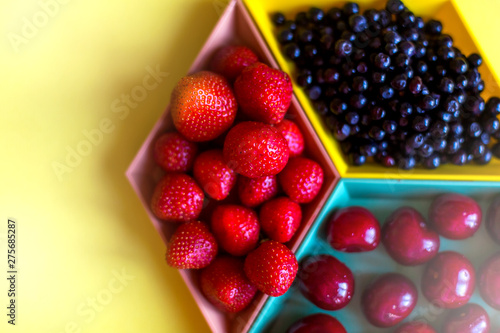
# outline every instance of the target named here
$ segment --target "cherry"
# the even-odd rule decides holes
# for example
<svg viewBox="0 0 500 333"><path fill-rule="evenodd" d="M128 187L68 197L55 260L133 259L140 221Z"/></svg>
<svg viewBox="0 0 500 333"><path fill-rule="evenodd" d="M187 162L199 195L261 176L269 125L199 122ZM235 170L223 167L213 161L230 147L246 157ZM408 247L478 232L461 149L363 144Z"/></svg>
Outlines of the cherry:
<svg viewBox="0 0 500 333"><path fill-rule="evenodd" d="M487 260L481 267L478 273L479 282L478 284L480 293L483 299L492 307L500 311L500 251L489 258Z"/></svg>
<svg viewBox="0 0 500 333"><path fill-rule="evenodd" d="M466 304L469 300L475 288L475 273L474 268L470 261L464 256L454 251L445 251L437 254L426 266L421 282L422 292L428 301L439 307L446 308L456 308Z"/></svg>
<svg viewBox="0 0 500 333"><path fill-rule="evenodd" d="M457 309L452 310L447 316L443 325L442 333L486 333L490 331L490 322L489 317L483 307L473 303L469 303Z"/></svg>
<svg viewBox="0 0 500 333"><path fill-rule="evenodd" d="M406 318L412 311L417 303L418 293L414 284L406 277L397 273L389 273L381 276L374 281L364 292L362 296L362 310L368 321L373 325L379 327L390 327L396 325Z"/></svg>
<svg viewBox="0 0 500 333"><path fill-rule="evenodd" d="M475 200L467 196L455 193L448 193L438 197L432 202L429 213L429 221L431 226L442 236L451 239L464 239L473 236L481 224L482 214L481 208Z"/></svg>
<svg viewBox="0 0 500 333"><path fill-rule="evenodd" d="M322 309L327 310L337 310L346 306L350 301L354 292L354 278L350 269L337 259L329 255L325 254L307 258L302 265L298 275L300 292L310 301Z"/></svg>
<svg viewBox="0 0 500 333"><path fill-rule="evenodd" d="M335 318L327 314L322 313L318 313L300 319L291 325L287 331L287 333L346 333L346 331L342 324Z"/></svg>
<svg viewBox="0 0 500 333"><path fill-rule="evenodd" d="M439 235L434 231L429 229L426 224L424 219L420 213L411 207L402 207L393 212L386 221L382 229L382 242L390 256L397 262L403 265L418 265L426 262L431 259L437 254L440 244Z"/></svg>
<svg viewBox="0 0 500 333"><path fill-rule="evenodd" d="M327 240L334 249L345 252L357 252L370 251L374 249L378 246L380 239L380 229L379 222L370 211L362 207L356 206L339 209L331 218L329 222L327 234Z"/></svg>
<svg viewBox="0 0 500 333"><path fill-rule="evenodd" d="M414 322L409 322L404 324L397 329L394 333L436 333L435 329L433 327L426 323L417 321L412 321Z"/></svg>
<svg viewBox="0 0 500 333"><path fill-rule="evenodd" d="M492 238L496 243L500 244L500 197L496 197L493 201L489 207L487 214L486 221L486 228Z"/></svg>

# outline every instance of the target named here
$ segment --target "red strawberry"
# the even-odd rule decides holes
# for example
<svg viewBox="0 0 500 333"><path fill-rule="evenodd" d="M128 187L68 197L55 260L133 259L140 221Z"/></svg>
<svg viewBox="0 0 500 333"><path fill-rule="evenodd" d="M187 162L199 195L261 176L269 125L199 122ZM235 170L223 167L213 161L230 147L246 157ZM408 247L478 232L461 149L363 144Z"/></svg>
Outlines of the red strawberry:
<svg viewBox="0 0 500 333"><path fill-rule="evenodd" d="M290 157L297 156L303 152L304 148L304 140L303 135L297 125L293 122L287 119L283 119L283 121L276 126L277 130L281 133L286 140L290 151Z"/></svg>
<svg viewBox="0 0 500 333"><path fill-rule="evenodd" d="M240 106L241 111L252 119L271 124L276 124L282 121L290 105L292 96L292 84L288 74L280 70L271 68L263 63L258 62L243 69L234 84L234 89L237 100Z"/></svg>
<svg viewBox="0 0 500 333"><path fill-rule="evenodd" d="M166 260L169 266L180 269L197 269L207 267L215 257L218 251L218 246L214 236L210 232L208 227L205 223L198 221L191 221L179 226L173 234L167 245Z"/></svg>
<svg viewBox="0 0 500 333"><path fill-rule="evenodd" d="M268 200L275 196L278 192L278 184L276 176L267 176L253 179L248 177L240 176L238 180L238 193L240 200L242 204L248 207L255 207Z"/></svg>
<svg viewBox="0 0 500 333"><path fill-rule="evenodd" d="M152 197L151 206L153 212L158 218L172 222L184 222L198 218L201 211L204 199L204 193L196 183L193 178L185 174L178 173L166 174L163 179L157 184Z"/></svg>
<svg viewBox="0 0 500 333"><path fill-rule="evenodd" d="M323 170L319 164L307 158L301 157L292 157L289 161L283 171L278 175L278 179L285 193L293 200L299 203L307 203L313 200L320 191L323 181Z"/></svg>
<svg viewBox="0 0 500 333"><path fill-rule="evenodd" d="M232 82L241 72L244 68L258 61L257 55L247 47L243 46L225 46L217 51L212 60L210 66L213 71L222 75Z"/></svg>
<svg viewBox="0 0 500 333"><path fill-rule="evenodd" d="M259 237L260 226L257 215L252 209L237 205L219 205L212 214L211 225L213 232L222 248L229 253L235 256L240 256L245 255L256 247Z"/></svg>
<svg viewBox="0 0 500 333"><path fill-rule="evenodd" d="M237 124L231 129L227 135L224 143L223 154L225 162L238 173L250 178L256 178L278 174L285 166L288 160L289 154L289 150L286 141L283 137L274 127L258 122L249 121Z"/></svg>
<svg viewBox="0 0 500 333"><path fill-rule="evenodd" d="M209 196L217 200L222 200L226 198L233 187L236 183L237 179L237 175L234 170L228 167L223 160L222 150L216 149L203 152L196 159L194 163L193 173L196 180Z"/></svg>
<svg viewBox="0 0 500 333"><path fill-rule="evenodd" d="M161 166L166 172L186 172L191 169L198 149L196 144L187 140L175 131L170 133L166 133L162 135L155 141L153 155L155 162Z"/></svg>
<svg viewBox="0 0 500 333"><path fill-rule="evenodd" d="M269 238L282 243L288 242L293 236L300 225L302 217L302 211L300 205L293 201L287 197L281 197L265 202L260 211L259 218L262 230L264 231Z"/></svg>
<svg viewBox="0 0 500 333"><path fill-rule="evenodd" d="M245 260L244 267L245 273L251 282L255 284L259 290L268 295L273 296L281 296L287 291L293 282L297 273L298 267L298 263L296 258L292 251L282 244L272 240L264 242L256 249L248 254Z"/></svg>
<svg viewBox="0 0 500 333"><path fill-rule="evenodd" d="M232 125L236 115L237 105L233 92L227 80L222 75L207 71L202 71L184 77L178 82L172 93L171 102L171 112L174 124L178 131L189 140L198 142L212 140L220 135Z"/></svg>
<svg viewBox="0 0 500 333"><path fill-rule="evenodd" d="M257 291L257 287L250 282L246 276L243 269L244 263L242 259L228 256L221 256L214 259L211 264L202 271L200 281L202 292L211 303L221 310L228 312L238 312L249 306Z"/></svg>

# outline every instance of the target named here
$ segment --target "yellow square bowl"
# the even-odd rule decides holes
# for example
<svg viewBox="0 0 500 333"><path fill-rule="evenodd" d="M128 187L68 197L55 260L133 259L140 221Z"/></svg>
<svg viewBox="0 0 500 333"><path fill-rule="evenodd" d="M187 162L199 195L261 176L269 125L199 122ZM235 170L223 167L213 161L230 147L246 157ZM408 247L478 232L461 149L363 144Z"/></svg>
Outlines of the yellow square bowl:
<svg viewBox="0 0 500 333"><path fill-rule="evenodd" d="M436 169L430 170L419 167L407 171L396 168L387 168L373 162L368 162L362 166L354 166L349 164L339 145L325 124L321 116L315 111L311 102L303 89L299 87L294 80L294 92L318 135L341 176L349 178L421 179L444 180L467 180L500 181L500 160L495 158L487 165L479 165L472 163L462 166L447 164L443 165ZM466 55L476 52L482 55L483 63L479 70L486 87L481 95L485 101L492 96L500 96L499 80L485 54L481 50L460 12L457 2L470 0L406 0L404 2L408 9L427 20L431 18L439 20L443 23L443 32L451 35L455 45ZM284 56L276 37L276 30L271 20L272 13L280 11L288 18L294 18L298 12L307 10L312 6L320 8L326 11L333 7L340 7L347 1L329 0L317 0L313 2L302 0L279 0L275 1L253 0L244 0L245 3L281 69L293 75L296 66ZM361 11L370 8L380 9L385 6L386 0L358 0ZM500 2L497 6L500 11Z"/></svg>

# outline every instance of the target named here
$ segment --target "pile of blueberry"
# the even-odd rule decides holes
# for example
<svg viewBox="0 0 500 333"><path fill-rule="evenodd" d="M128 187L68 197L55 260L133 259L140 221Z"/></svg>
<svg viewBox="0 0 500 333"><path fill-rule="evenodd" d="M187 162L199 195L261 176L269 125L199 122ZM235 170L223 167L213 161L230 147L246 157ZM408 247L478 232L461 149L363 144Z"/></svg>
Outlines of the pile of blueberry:
<svg viewBox="0 0 500 333"><path fill-rule="evenodd" d="M435 20L424 21L406 8L400 0L388 0L384 10L368 9L361 15L358 4L350 2L339 8L333 8L326 12L314 7L305 12L299 12L293 20L287 20L282 13L275 13L272 18L276 27L277 37L284 53L296 64L296 81L306 92L316 111L324 117L325 124L340 143L351 164L362 165L371 157L377 162L387 167L397 166L403 169L411 169L419 165L432 170L446 163L463 165L473 161L478 164L488 164L494 155L500 159L500 143L493 144L491 140L500 140L500 124L497 117L500 113L500 98L492 97L486 102L480 95L486 85L477 69L482 63L482 57L475 53L465 56L453 43L452 37L442 32L442 22Z"/></svg>

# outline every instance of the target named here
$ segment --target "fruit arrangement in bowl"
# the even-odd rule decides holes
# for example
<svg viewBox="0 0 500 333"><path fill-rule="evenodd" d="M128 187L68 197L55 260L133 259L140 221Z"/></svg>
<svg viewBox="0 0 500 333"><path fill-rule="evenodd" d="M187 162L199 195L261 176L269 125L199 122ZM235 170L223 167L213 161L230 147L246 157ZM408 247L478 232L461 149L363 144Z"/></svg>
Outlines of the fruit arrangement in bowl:
<svg viewBox="0 0 500 333"><path fill-rule="evenodd" d="M500 327L498 319L498 282L500 278L497 229L500 224L500 183L475 182L361 180L344 178L339 183L296 253L299 264L297 280L285 296L268 302L252 327L251 332L301 332L298 328L308 327L312 330L315 325L331 325L329 332L491 332Z"/></svg>
<svg viewBox="0 0 500 333"><path fill-rule="evenodd" d="M335 2L318 1L313 4L290 2L276 4L247 2L251 11L282 68L291 74L295 87L295 92L330 154L342 176L370 178L389 178L499 180L498 170L500 151L499 137L500 91L488 64L476 46L453 2L429 2L390 0L389 1Z"/></svg>
<svg viewBox="0 0 500 333"><path fill-rule="evenodd" d="M337 181L336 170L293 95L289 75L273 67L273 60L240 1L232 1L187 75L179 79L171 94L170 105L155 126L126 174L136 189L153 223L166 245L166 264L178 269L213 331L222 332L230 331L245 332L269 296L276 297L283 295L295 279L298 263L294 253Z"/></svg>

